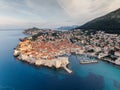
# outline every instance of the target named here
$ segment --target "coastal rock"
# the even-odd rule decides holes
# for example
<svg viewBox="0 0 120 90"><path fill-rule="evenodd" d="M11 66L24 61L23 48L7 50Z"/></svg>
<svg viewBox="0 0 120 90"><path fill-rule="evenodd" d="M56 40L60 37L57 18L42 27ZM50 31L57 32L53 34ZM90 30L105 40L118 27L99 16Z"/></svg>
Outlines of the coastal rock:
<svg viewBox="0 0 120 90"><path fill-rule="evenodd" d="M35 65L40 66L42 65L45 66L51 67L60 68L64 66L66 66L70 63L69 62L67 57L59 57L59 58L51 60L37 60L35 61Z"/></svg>
<svg viewBox="0 0 120 90"><path fill-rule="evenodd" d="M57 59L55 62L54 60L54 65L56 68L60 68L62 63L60 59L59 62Z"/></svg>
<svg viewBox="0 0 120 90"><path fill-rule="evenodd" d="M66 67L69 63L68 57L60 57L50 60L43 60L45 59L41 60L34 60L36 59L32 60L34 59L30 57L31 56L21 54L19 51L15 50L14 52L14 56L18 57L16 58L22 61L24 61L30 64L34 64L36 66L46 66L52 68L50 67L54 67L58 69L59 68L64 68L68 73L72 73L73 72Z"/></svg>
<svg viewBox="0 0 120 90"><path fill-rule="evenodd" d="M28 60L29 58L29 57L25 55L21 55L21 59L24 60Z"/></svg>
<svg viewBox="0 0 120 90"><path fill-rule="evenodd" d="M35 63L36 66L42 66L40 65L50 67L54 67L58 69L59 68L64 68L68 73L72 73L72 71L66 67L69 63L68 57L59 57L59 58L51 60L36 60Z"/></svg>
<svg viewBox="0 0 120 90"><path fill-rule="evenodd" d="M20 51L16 50L14 50L14 54L13 54L15 57L20 55Z"/></svg>
<svg viewBox="0 0 120 90"><path fill-rule="evenodd" d="M120 58L118 58L115 62L115 64L120 65Z"/></svg>

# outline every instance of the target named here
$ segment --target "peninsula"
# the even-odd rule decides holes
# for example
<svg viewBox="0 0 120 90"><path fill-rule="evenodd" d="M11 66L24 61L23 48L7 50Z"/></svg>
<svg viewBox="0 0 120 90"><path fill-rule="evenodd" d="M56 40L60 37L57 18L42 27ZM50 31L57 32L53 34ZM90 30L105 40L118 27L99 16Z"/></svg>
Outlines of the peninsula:
<svg viewBox="0 0 120 90"><path fill-rule="evenodd" d="M114 34L109 34L102 31L96 31L96 32L84 30L77 29L68 31L64 31L50 30L52 29L45 30L36 28L32 28L24 31L25 34L30 34L31 36L20 39L20 43L17 46L14 51L14 56L21 60L25 61L31 64L33 64L37 66L45 66L59 68L64 68L67 72L71 73L72 71L67 68L67 66L69 63L68 56L66 55L69 55L73 53L76 54L86 54L101 59L99 60L104 60L115 64L118 65L120 65L120 35Z"/></svg>
<svg viewBox="0 0 120 90"><path fill-rule="evenodd" d="M39 30L35 28L27 30L23 33L28 34L32 34L32 36L24 38L25 39L20 39L21 41L18 45L14 51L14 56L18 58L17 59L28 62L28 63L33 64L37 66L45 66L59 68L63 68L69 73L73 72L67 68L68 63L69 65L68 56L66 56L72 53L77 53L82 54L83 52L83 51L82 47L79 46L74 44L70 41L70 37L71 37L69 33L68 32L64 32L52 30Z"/></svg>

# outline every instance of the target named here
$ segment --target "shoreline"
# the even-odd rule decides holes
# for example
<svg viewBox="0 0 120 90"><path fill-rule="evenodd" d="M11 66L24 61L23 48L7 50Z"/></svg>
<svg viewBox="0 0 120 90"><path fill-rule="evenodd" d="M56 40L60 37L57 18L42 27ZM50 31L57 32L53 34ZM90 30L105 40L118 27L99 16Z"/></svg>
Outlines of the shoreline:
<svg viewBox="0 0 120 90"><path fill-rule="evenodd" d="M38 67L42 66L46 67L51 68L53 67L57 69L62 68L70 74L71 72L72 74L72 70L71 70L68 68L67 67L70 63L68 59L69 56L73 54L72 53L68 56L66 58L66 60L67 61L63 60L60 60L56 58L56 60L37 60L23 59L21 59L25 57L23 54L23 57L17 57L21 55L17 55L21 53L15 53L16 51L16 47L14 51L14 57L15 57L19 60L27 63ZM96 56L97 55L93 55L90 53L85 53L79 54L75 52L74 51L74 55L82 55L86 56L87 54L87 57L92 57L98 59L98 60L107 62L115 65L119 66L119 64L117 64L113 61L106 59L101 59ZM60 66L56 66L55 63L57 60L59 65ZM61 65L63 64L60 65L59 63L61 63L63 61L65 61L66 62L63 62L65 64ZM64 54L63 57L65 57ZM55 64L50 64L53 63ZM94 63L89 63L92 64ZM18 50L17 52L19 52ZM67 53L65 54L67 55ZM48 62L50 63L47 63Z"/></svg>
<svg viewBox="0 0 120 90"><path fill-rule="evenodd" d="M70 74L71 72L72 74L72 70L71 70L68 68L66 67L70 64L68 58L69 57L59 57L55 59L51 60L30 60L29 57L28 57L24 55L20 55L19 57L19 55L15 53L15 50L14 52L14 57L15 57L20 61L25 62L32 65L39 67L42 66L50 68L54 67L54 68L58 69L62 68L63 69Z"/></svg>
<svg viewBox="0 0 120 90"><path fill-rule="evenodd" d="M86 53L80 55L87 55L88 57L92 57L97 59L101 61L107 62L115 65L120 66L120 64L117 63L117 62L107 59L101 59L97 56L92 55L88 54L84 54Z"/></svg>
<svg viewBox="0 0 120 90"><path fill-rule="evenodd" d="M35 66L38 67L42 66L45 67L52 68L53 67L57 69L60 69L61 68L68 72L69 74L72 73L72 72L73 71L66 67L70 64L69 60L67 60L67 63L63 66L56 67L54 64L53 66L48 64L47 66L46 62L49 61L50 61L50 62L54 60L40 60L39 61L37 62L36 63L37 60L32 60L28 59L24 60L25 59L19 59L17 56L19 55L16 56L14 52L14 57L15 57L20 61L22 61ZM92 57L98 59L98 60L106 62L119 66L118 64L117 64L113 61L106 59L100 59L96 56L90 55L92 54L84 53L82 54L73 54L76 55L85 55L83 56L87 55L87 57ZM43 61L45 63L40 63L38 62L40 61L41 62ZM68 57L71 55L72 55L71 53ZM89 64L93 64L95 63L91 63ZM58 61L57 58L56 60ZM97 61L97 63L98 63L98 62Z"/></svg>
<svg viewBox="0 0 120 90"><path fill-rule="evenodd" d="M117 52L118 51L114 48L113 47L111 51L111 48L113 44L109 44L109 46L103 46L106 45L106 41L102 40L105 39L108 37L114 38L118 39L119 37L120 36L108 34L103 32L99 31L95 34L90 34L87 30L87 33L85 30L85 32L78 29L79 30L64 31L46 30L42 30L40 29L34 30L34 27L33 29L29 29L24 31L24 32L22 33L32 35L21 39L14 51L14 55L17 59L28 62L28 63L33 64L37 66L39 66L43 65L43 66L59 68L62 67L69 73L73 72L66 67L69 63L68 57L63 56L66 55L72 54L79 55L85 55L93 57L103 61L106 61L112 63L116 65L120 65L120 57L117 56L118 53L113 56L116 58L115 60L111 57L114 55L112 54ZM108 40L107 42L112 42ZM117 45L116 42L115 45ZM101 43L102 41L102 45ZM97 42L99 43L96 43Z"/></svg>

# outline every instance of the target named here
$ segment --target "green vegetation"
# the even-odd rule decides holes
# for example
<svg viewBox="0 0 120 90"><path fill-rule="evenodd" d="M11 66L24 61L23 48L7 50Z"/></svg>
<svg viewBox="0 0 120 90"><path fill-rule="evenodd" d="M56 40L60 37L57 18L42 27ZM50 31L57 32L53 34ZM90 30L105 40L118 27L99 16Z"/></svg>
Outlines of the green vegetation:
<svg viewBox="0 0 120 90"><path fill-rule="evenodd" d="M120 7L119 9L110 13L106 15L93 20L87 23L80 27L77 28L82 29L86 29L89 30L87 29L92 29L95 30L93 31L102 30L108 33L119 33L120 35Z"/></svg>

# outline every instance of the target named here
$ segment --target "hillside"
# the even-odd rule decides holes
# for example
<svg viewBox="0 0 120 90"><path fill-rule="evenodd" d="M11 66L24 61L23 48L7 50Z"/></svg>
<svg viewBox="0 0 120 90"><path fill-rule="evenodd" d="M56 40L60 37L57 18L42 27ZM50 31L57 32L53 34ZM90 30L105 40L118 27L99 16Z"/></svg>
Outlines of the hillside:
<svg viewBox="0 0 120 90"><path fill-rule="evenodd" d="M71 30L77 27L78 27L78 25L75 25L71 26L62 26L56 29L59 30Z"/></svg>
<svg viewBox="0 0 120 90"><path fill-rule="evenodd" d="M102 30L109 33L120 33L120 8L116 10L112 12L111 12L106 15L95 19L77 28L82 29L92 29L96 31L97 30Z"/></svg>

